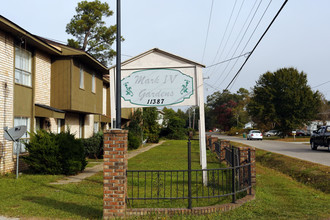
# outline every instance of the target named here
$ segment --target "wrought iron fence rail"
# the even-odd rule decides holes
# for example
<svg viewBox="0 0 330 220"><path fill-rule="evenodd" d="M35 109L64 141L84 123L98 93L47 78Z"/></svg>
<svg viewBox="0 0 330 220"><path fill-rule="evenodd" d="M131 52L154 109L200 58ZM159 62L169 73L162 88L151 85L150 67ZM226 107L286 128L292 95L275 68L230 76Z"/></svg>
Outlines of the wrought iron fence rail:
<svg viewBox="0 0 330 220"><path fill-rule="evenodd" d="M238 194L245 191L251 193L252 184L251 181L251 162L250 151L248 151L248 158L241 163L240 153L239 149L225 147L223 151L220 148L220 144L215 141L215 150L219 158L224 158L231 167L207 169L191 169L191 144L189 140L188 145L188 169L184 170L126 170L127 180L127 189L128 195L126 200L132 204L134 200L188 200L188 208L191 208L192 200L207 199L231 196L234 203ZM208 148L212 149L211 142ZM221 155L223 153L226 155Z"/></svg>
<svg viewBox="0 0 330 220"><path fill-rule="evenodd" d="M127 199L131 201L136 200L148 200L185 199L189 199L188 195L188 170L127 170L128 186L128 195ZM248 173L251 162L240 166L212 169L201 169L191 170L192 176L191 185L192 192L191 199L216 198L228 196L236 194L240 192L246 191L251 188L251 182ZM208 186L203 186L202 172L207 172ZM235 186L232 185L232 181L233 169L235 173Z"/></svg>

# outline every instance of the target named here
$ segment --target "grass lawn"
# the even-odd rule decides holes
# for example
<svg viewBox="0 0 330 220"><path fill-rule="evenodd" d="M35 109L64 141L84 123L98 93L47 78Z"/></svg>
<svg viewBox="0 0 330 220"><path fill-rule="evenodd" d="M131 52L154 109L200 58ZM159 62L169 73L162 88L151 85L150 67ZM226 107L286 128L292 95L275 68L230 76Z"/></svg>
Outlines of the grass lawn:
<svg viewBox="0 0 330 220"><path fill-rule="evenodd" d="M188 173L179 172L149 172L144 172L136 173L128 172L128 187L127 189L129 197L137 197L142 198L147 197L151 198L159 197L163 198L174 197L188 197ZM170 140L165 143L133 158L129 160L128 170L188 170L187 145L187 141L176 141ZM208 196L226 194L231 193L231 170L226 170L222 171L209 171L208 176L209 187L203 187L202 180L202 172L198 171L192 171L192 196ZM188 199L161 199L153 200L133 200L128 203L128 207L133 208L149 207L150 208L173 208L175 207L186 208L188 203ZM205 206L227 203L231 201L231 196L226 197L202 199L193 199L192 203L192 207ZM199 159L199 141L192 141L191 152L192 150L192 170L200 170ZM219 162L215 155L207 150L208 165L208 169L215 168L223 168L225 166ZM247 193L242 193L238 196L242 197Z"/></svg>
<svg viewBox="0 0 330 220"><path fill-rule="evenodd" d="M44 219L42 218L54 219L101 219L103 206L103 174L101 172L77 184L57 185L48 184L64 177L62 176L38 175L22 174L17 181L14 175L0 176L0 215L11 217L31 218ZM256 199L234 210L224 213L219 213L203 216L158 216L158 219L326 219L330 218L330 195L298 182L286 175L257 163L257 174ZM169 141L160 146L150 150L129 160L129 169L137 169L144 164L149 164L152 169L173 169L175 164L179 165L181 170L187 168L186 162L184 162L186 149L186 141ZM143 217L134 217L131 219L157 219L156 216L145 216ZM210 161L209 167L215 167L220 166L214 161ZM198 160L194 158L194 162L193 169L198 167ZM175 145L175 150L169 146ZM171 154L173 158L168 158Z"/></svg>

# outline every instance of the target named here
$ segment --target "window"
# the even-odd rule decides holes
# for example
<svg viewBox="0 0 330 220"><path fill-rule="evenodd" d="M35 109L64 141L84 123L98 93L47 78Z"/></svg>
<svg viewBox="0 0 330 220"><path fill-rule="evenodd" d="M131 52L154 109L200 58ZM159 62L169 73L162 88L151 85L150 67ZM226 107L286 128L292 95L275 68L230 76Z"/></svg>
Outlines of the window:
<svg viewBox="0 0 330 220"><path fill-rule="evenodd" d="M80 88L83 89L84 89L84 72L82 67L80 67Z"/></svg>
<svg viewBox="0 0 330 220"><path fill-rule="evenodd" d="M28 134L30 131L30 118L24 117L15 117L14 120L14 126L24 125L27 126L27 131L21 138L21 139L23 142L27 142L29 139L29 134ZM20 147L20 153L22 153L26 152L25 145L22 143ZM13 148L14 146L13 153L16 154L17 152L17 150L19 146L15 141Z"/></svg>
<svg viewBox="0 0 330 220"><path fill-rule="evenodd" d="M61 119L57 119L57 132L58 134L61 133L61 128L62 124L61 123Z"/></svg>
<svg viewBox="0 0 330 220"><path fill-rule="evenodd" d="M94 133L98 133L99 131L99 122L94 122L94 130L93 128Z"/></svg>
<svg viewBox="0 0 330 220"><path fill-rule="evenodd" d="M15 82L23 85L30 86L31 86L32 65L32 54L28 51L25 50L21 48L16 47L15 50Z"/></svg>
<svg viewBox="0 0 330 220"><path fill-rule="evenodd" d="M95 75L93 72L92 77L92 92L95 93L96 93L95 84Z"/></svg>
<svg viewBox="0 0 330 220"><path fill-rule="evenodd" d="M79 118L79 138L84 138L84 115L80 115Z"/></svg>

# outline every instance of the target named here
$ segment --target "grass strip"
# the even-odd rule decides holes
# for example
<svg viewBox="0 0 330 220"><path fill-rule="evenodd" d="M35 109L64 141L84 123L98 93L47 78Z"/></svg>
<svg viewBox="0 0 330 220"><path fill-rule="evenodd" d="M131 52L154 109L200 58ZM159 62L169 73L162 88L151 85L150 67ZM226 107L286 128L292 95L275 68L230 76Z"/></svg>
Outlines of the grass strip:
<svg viewBox="0 0 330 220"><path fill-rule="evenodd" d="M256 149L256 161L262 165L266 167L274 169L278 171L291 177L297 181L321 191L326 193L330 193L330 167L319 164L314 163L283 155L259 149ZM229 142L234 146L243 146L244 144L236 142Z"/></svg>

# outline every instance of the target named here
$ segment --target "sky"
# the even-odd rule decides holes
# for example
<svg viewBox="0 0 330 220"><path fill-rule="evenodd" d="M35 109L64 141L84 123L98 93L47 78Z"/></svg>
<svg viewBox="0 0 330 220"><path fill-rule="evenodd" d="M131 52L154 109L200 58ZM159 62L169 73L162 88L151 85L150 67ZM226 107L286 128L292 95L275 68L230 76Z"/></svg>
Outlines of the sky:
<svg viewBox="0 0 330 220"><path fill-rule="evenodd" d="M211 67L211 65L251 52L254 47L285 0L165 0L121 0L122 36L126 39L122 44L122 61L130 58L153 48L158 48L185 58L205 65L204 73L204 91L206 96L226 88L245 60L246 56ZM251 90L255 85L260 76L268 71L274 72L280 68L293 67L307 74L308 83L314 91L318 90L324 95L326 99L330 100L330 5L330 0L289 0L284 8L241 71L233 84L228 87L231 92L235 92L241 87ZM75 8L79 0L28 0L1 0L0 14L31 33L47 38L63 42L72 37L65 32L66 25L76 13ZM106 0L115 15L105 19L107 25L114 25L116 21L116 0Z"/></svg>

